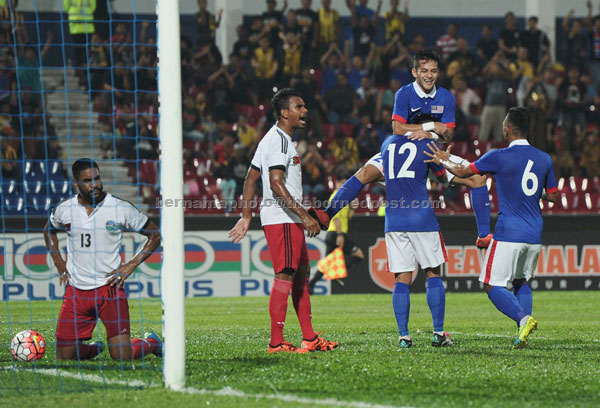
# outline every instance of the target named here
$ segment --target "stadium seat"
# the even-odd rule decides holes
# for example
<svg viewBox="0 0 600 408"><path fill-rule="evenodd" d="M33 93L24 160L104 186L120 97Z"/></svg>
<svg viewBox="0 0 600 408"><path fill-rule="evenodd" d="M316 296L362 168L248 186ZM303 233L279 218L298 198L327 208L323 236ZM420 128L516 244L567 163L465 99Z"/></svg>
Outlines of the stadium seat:
<svg viewBox="0 0 600 408"><path fill-rule="evenodd" d="M68 180L67 181L66 179L61 181L57 180L50 180L49 187L49 191L52 195L61 196L67 196L69 193L69 188L70 184Z"/></svg>
<svg viewBox="0 0 600 408"><path fill-rule="evenodd" d="M59 160L51 159L46 160L41 160L39 163L39 169L41 177L49 179L54 179L65 178L63 172L62 162Z"/></svg>
<svg viewBox="0 0 600 408"><path fill-rule="evenodd" d="M29 195L34 194L41 194L46 192L46 183L41 181L42 180L35 180L31 181L25 180L23 182L23 189L24 193Z"/></svg>
<svg viewBox="0 0 600 408"><path fill-rule="evenodd" d="M22 215L24 211L24 200L20 195L14 194L12 195L8 195L3 197L3 201L4 213L6 215Z"/></svg>
<svg viewBox="0 0 600 408"><path fill-rule="evenodd" d="M19 188L19 184L16 180L12 179L4 179L2 183L0 183L0 194L7 195L9 195L18 194Z"/></svg>
<svg viewBox="0 0 600 408"><path fill-rule="evenodd" d="M38 161L26 159L24 162L23 172L24 180L33 181L41 180L46 177L42 175L39 169L39 165Z"/></svg>

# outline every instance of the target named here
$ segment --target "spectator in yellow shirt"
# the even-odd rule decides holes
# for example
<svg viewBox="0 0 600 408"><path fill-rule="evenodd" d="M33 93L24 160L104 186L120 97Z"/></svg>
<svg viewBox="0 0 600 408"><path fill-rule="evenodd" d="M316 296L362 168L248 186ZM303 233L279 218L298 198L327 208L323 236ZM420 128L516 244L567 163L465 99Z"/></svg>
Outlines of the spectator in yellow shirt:
<svg viewBox="0 0 600 408"><path fill-rule="evenodd" d="M253 144L258 143L258 136L257 132L254 127L250 126L248 122L248 118L242 113L239 117L237 124L237 136L241 144L245 147L249 147Z"/></svg>

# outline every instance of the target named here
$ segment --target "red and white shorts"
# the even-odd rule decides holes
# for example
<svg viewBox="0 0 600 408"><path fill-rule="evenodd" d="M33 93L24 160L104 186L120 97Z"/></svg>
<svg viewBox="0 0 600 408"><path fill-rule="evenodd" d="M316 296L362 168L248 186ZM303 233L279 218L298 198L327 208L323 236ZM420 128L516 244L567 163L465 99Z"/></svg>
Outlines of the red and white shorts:
<svg viewBox="0 0 600 408"><path fill-rule="evenodd" d="M279 273L286 269L292 269L297 272L299 265L309 264L309 260L303 225L299 223L287 223L283 224L275 224L263 226L264 231L270 255L271 255L274 272Z"/></svg>
<svg viewBox="0 0 600 408"><path fill-rule="evenodd" d="M99 317L102 321L107 331L107 338L130 333L130 321L128 303L124 289L106 285L90 290L81 290L68 285L66 289L58 320L56 333L57 345L73 345L75 341L92 339L92 333Z"/></svg>
<svg viewBox="0 0 600 408"><path fill-rule="evenodd" d="M538 244L518 243L514 242L498 241L492 239L488 250L486 253L482 270L480 274L479 281L492 286L500 286L505 287L508 283L515 279L531 279L537 267L538 260L542 245Z"/></svg>

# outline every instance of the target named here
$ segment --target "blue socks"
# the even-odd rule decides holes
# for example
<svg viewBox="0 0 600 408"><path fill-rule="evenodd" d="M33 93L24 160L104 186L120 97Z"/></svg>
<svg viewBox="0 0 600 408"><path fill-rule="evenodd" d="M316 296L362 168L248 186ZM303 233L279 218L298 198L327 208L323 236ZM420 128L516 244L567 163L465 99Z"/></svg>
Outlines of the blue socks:
<svg viewBox="0 0 600 408"><path fill-rule="evenodd" d="M410 298L409 285L404 283L396 282L392 298L394 311L396 318L400 337L409 335L408 327L408 323L410 308Z"/></svg>
<svg viewBox="0 0 600 408"><path fill-rule="evenodd" d="M433 277L426 280L426 299L431 312L433 322L434 332L443 332L445 309L445 289L441 277Z"/></svg>
<svg viewBox="0 0 600 408"><path fill-rule="evenodd" d="M516 296L503 287L493 286L488 293L488 296L497 309L519 324L524 317L528 315L528 314L521 306Z"/></svg>
<svg viewBox="0 0 600 408"><path fill-rule="evenodd" d="M487 186L486 185L470 189L471 201L476 220L478 231L478 237L481 238L485 237L490 234L490 204Z"/></svg>
<svg viewBox="0 0 600 408"><path fill-rule="evenodd" d="M527 283L523 283L522 285L516 286L513 287L513 293L517 298L519 303L523 309L528 315L532 315L532 293L531 289Z"/></svg>
<svg viewBox="0 0 600 408"><path fill-rule="evenodd" d="M353 199L357 197L364 185L354 176L352 176L341 186L335 195L331 200L325 210L331 219L342 209L350 203ZM489 210L488 212L488 230L489 228Z"/></svg>

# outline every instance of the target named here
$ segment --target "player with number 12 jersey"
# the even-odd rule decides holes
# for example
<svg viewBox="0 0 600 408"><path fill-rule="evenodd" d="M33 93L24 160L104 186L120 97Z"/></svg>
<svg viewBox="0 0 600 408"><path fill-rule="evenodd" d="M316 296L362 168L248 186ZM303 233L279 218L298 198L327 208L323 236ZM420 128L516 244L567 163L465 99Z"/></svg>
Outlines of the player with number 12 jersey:
<svg viewBox="0 0 600 408"><path fill-rule="evenodd" d="M392 300L399 333L399 348L408 348L412 346L412 340L409 334L408 325L410 305L410 296L409 289L417 262L426 274L426 295L433 322L433 331L432 346L436 347L452 345L449 334L444 332L445 298L445 290L440 274L440 266L448 260L442 236L425 186L430 169L441 182L446 182L446 170L438 164L425 163L427 140L410 140L407 135L391 135L382 143L383 172L385 177L387 202L385 210L385 236L388 258L388 270L395 274L395 284Z"/></svg>

